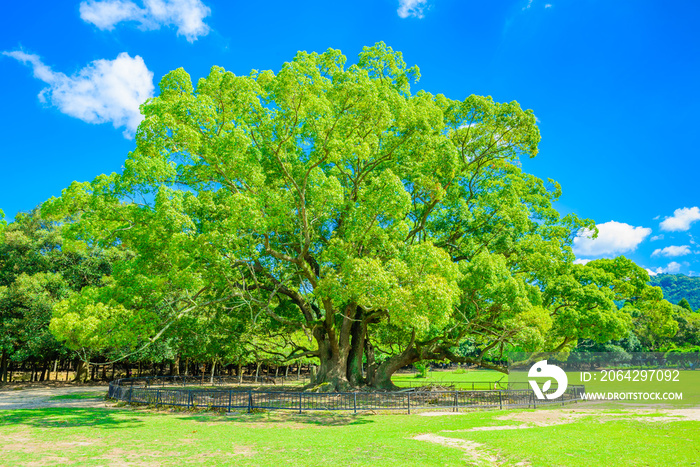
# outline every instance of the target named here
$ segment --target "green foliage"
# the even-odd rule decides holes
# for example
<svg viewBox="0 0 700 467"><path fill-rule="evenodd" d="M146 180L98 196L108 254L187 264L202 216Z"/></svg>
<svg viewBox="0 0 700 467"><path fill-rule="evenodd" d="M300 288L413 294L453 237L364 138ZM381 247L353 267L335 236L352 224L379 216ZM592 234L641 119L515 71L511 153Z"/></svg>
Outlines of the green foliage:
<svg viewBox="0 0 700 467"><path fill-rule="evenodd" d="M693 310L687 299L683 298L678 302L678 304L677 305L687 310L692 312Z"/></svg>
<svg viewBox="0 0 700 467"><path fill-rule="evenodd" d="M28 360L43 360L66 355L67 351L60 345L49 331L49 325L55 305L88 285L100 284L103 275L111 273L111 261L118 257L104 251L99 252L80 243L64 241L61 225L44 221L37 211L17 214L14 222L4 227L0 234L0 332L0 349L16 362Z"/></svg>
<svg viewBox="0 0 700 467"><path fill-rule="evenodd" d="M417 378L426 378L428 374L428 363L424 361L420 361L413 364L414 368L418 371L416 375L414 376Z"/></svg>
<svg viewBox="0 0 700 467"><path fill-rule="evenodd" d="M692 309L696 310L700 309L700 277L692 277L679 274L660 274L650 278L650 285L658 286L662 288L664 295L670 302L677 303L684 299L688 302Z"/></svg>
<svg viewBox="0 0 700 467"><path fill-rule="evenodd" d="M552 205L562 191L556 181L544 181L523 172L518 159L537 155L540 136L534 113L515 102L497 104L492 98L472 95L461 101L420 91L413 95L409 85L419 77L418 67L407 68L400 53L380 43L362 50L357 64L345 67L346 58L334 49L321 54L300 52L277 73L255 70L241 77L216 66L194 85L183 68L168 73L160 82L160 95L142 105L143 119L122 174L101 175L90 183L76 183L42 207L46 213L60 217L80 213L80 221L67 226L73 239L86 239L105 248L125 248L135 255L115 264L111 280L68 298L56 307L52 330L73 348L134 349L163 337L189 355L206 354L212 359L239 358L252 348L285 359L313 357L320 359L319 381L360 383L362 361L388 385L390 372L419 360L447 358L462 361L498 360L506 348L567 351L581 338L601 342L626 336L632 323L632 310L618 310L613 300L632 300L650 332L673 333L670 310L647 284L647 273L625 258L595 261L584 266L572 264L571 240L581 228L594 228L593 222L570 215L561 218ZM472 356L457 355L452 351L467 339L475 350Z"/></svg>

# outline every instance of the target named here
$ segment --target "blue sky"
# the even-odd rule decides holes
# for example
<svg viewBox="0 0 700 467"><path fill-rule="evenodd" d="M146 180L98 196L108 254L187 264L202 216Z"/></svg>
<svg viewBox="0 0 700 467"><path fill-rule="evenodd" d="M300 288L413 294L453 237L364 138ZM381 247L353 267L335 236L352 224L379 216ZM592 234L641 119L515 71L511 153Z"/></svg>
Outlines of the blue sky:
<svg viewBox="0 0 700 467"><path fill-rule="evenodd" d="M597 240L577 239L574 249L580 261L623 254L652 271L700 275L700 160L697 147L700 70L700 34L694 31L700 19L700 2L557 0L480 1L472 0L407 0L271 2L196 0L67 0L8 2L0 19L1 100L4 112L0 113L0 206L10 221L17 212L31 209L74 181L92 180L98 174L118 171L134 142L130 137L138 121L137 104L157 91L158 79L174 68L183 67L197 80L215 64L242 75L253 69L278 69L299 50L323 51L330 47L342 50L352 64L362 47L381 40L403 53L407 64L420 66L422 77L417 87L459 100L471 94L491 95L496 101L518 101L523 107L533 109L540 122L542 141L537 159L524 161L524 169L540 177L558 180L564 189L557 209L596 220L602 233Z"/></svg>

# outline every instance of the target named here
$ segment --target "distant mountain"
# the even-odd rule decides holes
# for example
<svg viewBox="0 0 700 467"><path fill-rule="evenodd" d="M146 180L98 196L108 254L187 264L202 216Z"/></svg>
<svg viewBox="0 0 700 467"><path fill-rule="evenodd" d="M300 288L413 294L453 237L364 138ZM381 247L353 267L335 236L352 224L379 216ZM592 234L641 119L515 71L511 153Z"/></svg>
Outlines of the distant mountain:
<svg viewBox="0 0 700 467"><path fill-rule="evenodd" d="M659 286L663 289L664 298L674 304L677 304L683 298L687 299L694 311L700 309L700 277L691 277L680 274L661 274L651 277L650 284L654 286Z"/></svg>

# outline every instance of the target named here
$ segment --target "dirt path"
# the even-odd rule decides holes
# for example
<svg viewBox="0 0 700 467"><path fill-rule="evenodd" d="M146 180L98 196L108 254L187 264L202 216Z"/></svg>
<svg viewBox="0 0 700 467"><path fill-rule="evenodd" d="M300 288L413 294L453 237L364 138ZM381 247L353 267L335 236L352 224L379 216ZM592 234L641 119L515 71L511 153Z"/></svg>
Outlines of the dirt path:
<svg viewBox="0 0 700 467"><path fill-rule="evenodd" d="M425 441L451 447L462 449L464 452L468 462L473 465L475 464L480 465L499 465L498 460L480 449L482 445L472 441L445 437L432 434L424 434L413 437L414 440Z"/></svg>
<svg viewBox="0 0 700 467"><path fill-rule="evenodd" d="M85 408L104 407L110 404L104 400L107 390L107 386L78 386L76 387L41 387L22 389L6 389L0 390L0 410L31 409L58 407L70 407ZM85 398L71 398L53 399L59 396L69 396L72 395L85 395ZM88 396L94 394L94 397Z"/></svg>

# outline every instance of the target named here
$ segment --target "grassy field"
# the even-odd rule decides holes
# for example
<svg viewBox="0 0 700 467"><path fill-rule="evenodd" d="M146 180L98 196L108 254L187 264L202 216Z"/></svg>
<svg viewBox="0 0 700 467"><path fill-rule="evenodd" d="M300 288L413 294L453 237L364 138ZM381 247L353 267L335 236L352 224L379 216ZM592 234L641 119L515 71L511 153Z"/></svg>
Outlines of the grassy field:
<svg viewBox="0 0 700 467"><path fill-rule="evenodd" d="M131 465L278 465L283 464L307 466L340 465L404 466L503 465L513 465L525 461L536 466L618 465L688 465L700 459L700 421L678 421L674 418L619 412L598 412L583 416L578 405L574 410L502 411L437 416L403 415L352 415L317 413L299 415L274 413L223 415L210 413L160 412L129 408L99 409L43 409L0 412L0 465L101 465L117 463ZM495 427L516 427L530 428L486 431ZM550 426L536 426L543 421L556 423Z"/></svg>
<svg viewBox="0 0 700 467"><path fill-rule="evenodd" d="M663 401L663 405L682 407L700 407L700 371L679 371L677 381L636 381L601 381L601 371L593 372L589 381L581 381L581 372L567 372L569 385L585 385L587 392L647 392L651 393L660 392L683 393L683 399ZM476 389L490 389L483 385L489 382L508 382L510 376L499 372L488 370L439 370L428 372L428 378L416 378L415 374L409 373L395 374L392 380L398 387L407 387L431 384L451 383L457 389L470 389L473 382ZM527 373L512 373L510 380L522 384L522 388L527 388Z"/></svg>
<svg viewBox="0 0 700 467"><path fill-rule="evenodd" d="M392 380L398 387L408 387L433 383L438 384L445 384L449 383L453 384L460 389L471 389L471 383L475 383L475 389L487 389L487 383L503 382L504 383L508 381L508 375L496 371L488 370L467 370L459 369L457 370L435 370L429 371L426 378L420 378L416 377L417 373L399 373L393 375Z"/></svg>
<svg viewBox="0 0 700 467"><path fill-rule="evenodd" d="M582 403L548 409L476 412L457 414L351 414L318 412L301 414L270 412L232 414L184 412L128 407L98 408L50 408L0 411L0 465L242 465L261 466L287 464L297 466L353 465L386 466L520 465L543 466L643 466L700 464L700 410L688 408L684 405L648 406L643 409L622 405ZM414 380L439 383L447 381L468 383L496 381L504 375L490 371L432 371L426 379L415 378L412 374L397 374L394 381L400 385ZM96 394L83 391L51 398L66 401L95 398ZM700 371L681 377L684 387L700 387ZM578 383L577 373L569 373L570 384ZM616 390L626 390L624 384Z"/></svg>

